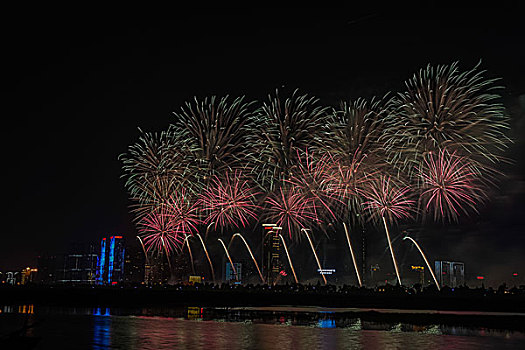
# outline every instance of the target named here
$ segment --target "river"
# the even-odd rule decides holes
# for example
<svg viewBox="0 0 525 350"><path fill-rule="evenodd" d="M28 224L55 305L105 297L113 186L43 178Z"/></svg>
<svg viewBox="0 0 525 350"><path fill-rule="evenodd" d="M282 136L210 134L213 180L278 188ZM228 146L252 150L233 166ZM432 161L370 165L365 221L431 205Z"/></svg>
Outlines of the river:
<svg viewBox="0 0 525 350"><path fill-rule="evenodd" d="M52 307L33 305L18 305L14 306L0 306L0 348L6 348L1 345L29 339L35 341L34 349L240 349L483 349L521 349L525 343L525 332L479 327L468 327L437 324L414 324L376 320L372 321L354 315L349 309L342 312L330 309L281 307L276 308L201 308L197 306L185 308L96 308ZM9 334L21 334L22 338L13 339Z"/></svg>

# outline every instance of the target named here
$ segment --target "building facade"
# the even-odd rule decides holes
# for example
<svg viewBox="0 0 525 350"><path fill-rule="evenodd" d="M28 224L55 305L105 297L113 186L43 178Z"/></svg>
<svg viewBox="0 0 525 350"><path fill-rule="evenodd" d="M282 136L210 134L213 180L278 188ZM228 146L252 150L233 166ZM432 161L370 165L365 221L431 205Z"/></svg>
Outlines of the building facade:
<svg viewBox="0 0 525 350"><path fill-rule="evenodd" d="M96 280L97 284L117 284L124 281L125 275L124 276L125 251L124 240L122 236L112 236L108 237L104 237L101 241L100 252L96 266Z"/></svg>
<svg viewBox="0 0 525 350"><path fill-rule="evenodd" d="M439 284L441 287L448 286L454 288L463 285L465 282L465 270L463 262L439 261L435 261L435 274Z"/></svg>
<svg viewBox="0 0 525 350"><path fill-rule="evenodd" d="M228 262L226 263L225 274L225 281L227 282L238 283L242 283L242 263L234 263L232 269L232 265Z"/></svg>
<svg viewBox="0 0 525 350"><path fill-rule="evenodd" d="M90 245L86 248L79 245L72 248L68 254L61 255L59 260L56 264L57 268L56 277L56 282L61 283L90 284L94 284L96 280L97 262L97 256L95 245ZM51 275L51 270L47 272Z"/></svg>
<svg viewBox="0 0 525 350"><path fill-rule="evenodd" d="M272 284L280 279L280 273L283 269L283 263L282 265L281 255L283 248L281 247L281 243L279 235L279 230L275 229L271 230L267 230L264 232L263 249L263 275L267 284Z"/></svg>

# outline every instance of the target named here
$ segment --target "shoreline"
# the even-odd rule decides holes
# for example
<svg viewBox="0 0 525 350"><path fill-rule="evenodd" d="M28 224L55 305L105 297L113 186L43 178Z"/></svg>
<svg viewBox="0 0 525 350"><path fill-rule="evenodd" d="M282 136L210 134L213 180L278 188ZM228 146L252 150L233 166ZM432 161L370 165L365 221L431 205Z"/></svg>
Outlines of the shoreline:
<svg viewBox="0 0 525 350"><path fill-rule="evenodd" d="M329 309L346 309L401 310L414 310L421 313L425 310L440 313L468 313L472 314L489 313L512 313L518 316L525 315L525 294L487 295L474 291L451 293L419 293L415 294L394 292L390 293L378 293L368 290L356 289L345 293L324 288L300 291L283 288L267 289L263 287L225 288L203 285L201 286L140 287L72 286L28 286L0 287L0 303L5 305L10 304L33 304L38 305L115 307L138 306L185 306L200 305L204 307L295 307L315 307Z"/></svg>

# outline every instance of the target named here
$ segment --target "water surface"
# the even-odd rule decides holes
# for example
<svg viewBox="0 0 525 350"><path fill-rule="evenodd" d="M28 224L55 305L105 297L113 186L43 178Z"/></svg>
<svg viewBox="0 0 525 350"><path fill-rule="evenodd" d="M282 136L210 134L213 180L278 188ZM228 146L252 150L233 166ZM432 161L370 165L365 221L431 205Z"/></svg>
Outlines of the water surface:
<svg viewBox="0 0 525 350"><path fill-rule="evenodd" d="M274 309L226 308L219 309L194 307L186 308L130 308L126 309L51 307L21 305L0 307L0 335L5 340L5 335L27 326L21 333L26 337L39 339L35 349L231 349L450 349L509 349L522 348L525 343L525 333L481 328L448 326L436 324L418 325L407 323L372 322L364 320L347 312L340 315L335 311L313 308L278 308Z"/></svg>

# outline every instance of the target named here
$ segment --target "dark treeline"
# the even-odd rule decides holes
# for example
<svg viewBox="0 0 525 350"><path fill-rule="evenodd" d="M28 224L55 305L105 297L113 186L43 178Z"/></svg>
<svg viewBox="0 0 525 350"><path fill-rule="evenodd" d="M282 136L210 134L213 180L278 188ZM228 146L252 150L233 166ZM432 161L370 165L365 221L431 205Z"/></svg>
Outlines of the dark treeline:
<svg viewBox="0 0 525 350"><path fill-rule="evenodd" d="M41 285L9 286L0 287L0 303L5 305L28 303L47 305L65 305L106 307L145 306L197 306L207 307L266 306L308 306L399 309L430 310L481 311L516 312L525 313L525 289L514 287L510 289L503 285L496 289L488 288L471 288L464 286L454 288L444 287L440 292L433 286L422 288L418 284L411 288L389 285L382 286L375 289L351 286L286 284L273 286L263 285L248 285L207 284L156 286L152 287L142 286L85 286L63 285L45 286Z"/></svg>

